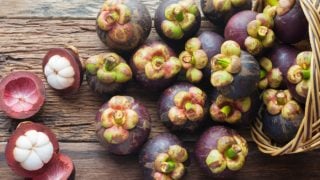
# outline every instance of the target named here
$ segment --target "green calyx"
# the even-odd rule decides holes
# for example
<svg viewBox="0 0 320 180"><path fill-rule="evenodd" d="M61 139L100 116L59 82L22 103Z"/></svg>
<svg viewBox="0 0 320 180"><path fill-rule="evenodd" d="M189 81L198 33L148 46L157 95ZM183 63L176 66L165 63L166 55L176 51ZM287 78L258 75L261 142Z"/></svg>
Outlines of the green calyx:
<svg viewBox="0 0 320 180"><path fill-rule="evenodd" d="M186 77L189 82L196 83L200 82L203 77L203 75L202 71L199 70L195 68L192 68L188 69L186 73Z"/></svg>
<svg viewBox="0 0 320 180"><path fill-rule="evenodd" d="M224 57L225 58L221 58L217 59L216 64L217 64L223 67L224 69L228 67L230 63L231 59L230 61L230 58Z"/></svg>
<svg viewBox="0 0 320 180"><path fill-rule="evenodd" d="M177 164L173 161L169 160L170 161L164 162L161 164L161 172L164 173L170 173L175 169L176 165Z"/></svg>
<svg viewBox="0 0 320 180"><path fill-rule="evenodd" d="M220 113L221 111L226 117L230 115L232 108L231 106L227 105L225 106L224 106L220 109Z"/></svg>
<svg viewBox="0 0 320 180"><path fill-rule="evenodd" d="M182 29L178 23L166 20L162 22L161 27L163 32L168 38L175 39L181 39L184 35L184 33Z"/></svg>
<svg viewBox="0 0 320 180"><path fill-rule="evenodd" d="M237 156L239 152L238 152L232 147L230 147L230 148L226 150L225 155L226 156L231 159L234 159L236 156L237 158Z"/></svg>
<svg viewBox="0 0 320 180"><path fill-rule="evenodd" d="M279 4L279 0L265 0L265 3L268 5L273 6L277 6Z"/></svg>
<svg viewBox="0 0 320 180"><path fill-rule="evenodd" d="M264 79L266 77L267 73L264 69L261 69L259 74L260 78L260 79Z"/></svg>
<svg viewBox="0 0 320 180"><path fill-rule="evenodd" d="M307 80L310 79L310 70L308 69L306 70L301 70L302 75L303 79Z"/></svg>
<svg viewBox="0 0 320 180"><path fill-rule="evenodd" d="M95 75L96 75L96 74L98 70L98 66L97 68L96 64L94 64L90 63L86 65L86 72L87 70L90 74Z"/></svg>

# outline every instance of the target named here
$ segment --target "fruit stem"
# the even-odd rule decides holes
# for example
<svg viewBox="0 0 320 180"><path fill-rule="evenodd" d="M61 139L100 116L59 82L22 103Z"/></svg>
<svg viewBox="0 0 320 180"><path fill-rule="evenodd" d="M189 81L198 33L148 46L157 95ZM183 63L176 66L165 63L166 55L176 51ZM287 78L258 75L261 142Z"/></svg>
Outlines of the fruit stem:
<svg viewBox="0 0 320 180"><path fill-rule="evenodd" d="M122 125L124 123L123 120L124 115L123 112L119 111L116 111L114 115L114 120L117 125Z"/></svg>
<svg viewBox="0 0 320 180"><path fill-rule="evenodd" d="M117 12L113 12L109 13L106 17L106 22L110 24L111 24L118 20L119 18L119 16Z"/></svg>
<svg viewBox="0 0 320 180"><path fill-rule="evenodd" d="M311 79L310 78L310 70L301 70L302 75L305 80Z"/></svg>
<svg viewBox="0 0 320 180"><path fill-rule="evenodd" d="M228 67L230 63L230 62L229 58L220 58L218 59L217 59L216 63L220 65L224 68Z"/></svg>
<svg viewBox="0 0 320 180"><path fill-rule="evenodd" d="M161 171L164 173L170 173L175 169L176 163L171 160L169 160L166 162L161 163Z"/></svg>
<svg viewBox="0 0 320 180"><path fill-rule="evenodd" d="M188 102L185 104L185 108L187 112L188 111L192 110L193 106L194 105L190 102Z"/></svg>
<svg viewBox="0 0 320 180"><path fill-rule="evenodd" d="M225 106L223 106L220 111L226 116L230 116L229 115L231 111L231 106L227 105Z"/></svg>
<svg viewBox="0 0 320 180"><path fill-rule="evenodd" d="M173 12L174 12L175 16L175 18L178 22L182 22L184 19L184 15L181 7L179 6L175 8Z"/></svg>
<svg viewBox="0 0 320 180"><path fill-rule="evenodd" d="M266 0L266 3L267 5L276 6L279 4L279 0Z"/></svg>
<svg viewBox="0 0 320 180"><path fill-rule="evenodd" d="M266 70L261 69L259 75L260 73L260 79L261 79L265 78L267 74Z"/></svg>
<svg viewBox="0 0 320 180"><path fill-rule="evenodd" d="M159 70L160 70L164 62L164 58L160 56L156 56L152 58L152 64L154 69Z"/></svg>
<svg viewBox="0 0 320 180"><path fill-rule="evenodd" d="M264 26L260 26L258 29L258 36L261 38L265 38L268 32L268 28Z"/></svg>
<svg viewBox="0 0 320 180"><path fill-rule="evenodd" d="M115 58L113 57L106 57L105 60L105 67L106 71L112 71L117 65L118 64Z"/></svg>
<svg viewBox="0 0 320 180"><path fill-rule="evenodd" d="M286 96L284 92L278 92L276 95L277 100L277 104L280 105L285 105L286 103Z"/></svg>
<svg viewBox="0 0 320 180"><path fill-rule="evenodd" d="M229 158L232 159L236 158L239 153L241 152L241 148L237 145L233 145L229 148L228 148L226 152L225 151L225 155Z"/></svg>

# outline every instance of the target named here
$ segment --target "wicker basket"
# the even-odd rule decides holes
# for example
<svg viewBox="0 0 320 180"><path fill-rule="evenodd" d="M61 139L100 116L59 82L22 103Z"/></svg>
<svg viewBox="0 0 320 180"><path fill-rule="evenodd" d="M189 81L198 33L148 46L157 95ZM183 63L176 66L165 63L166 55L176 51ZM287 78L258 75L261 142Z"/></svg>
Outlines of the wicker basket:
<svg viewBox="0 0 320 180"><path fill-rule="evenodd" d="M320 53L319 51L320 47L320 33L319 29L320 25L320 11L319 0L300 0L301 6L309 23L309 34L310 44L313 52L311 76L311 83L305 107L305 114L304 118L301 123L300 127L295 137L288 143L282 147L278 147L273 145L268 137L263 133L262 129L262 125L261 120L257 119L252 126L251 131L252 136L253 140L257 143L259 150L264 153L274 156L288 154L298 153L312 150L320 148L320 110L319 112L320 102L319 90L320 86L320 79L319 75L320 71L319 67Z"/></svg>

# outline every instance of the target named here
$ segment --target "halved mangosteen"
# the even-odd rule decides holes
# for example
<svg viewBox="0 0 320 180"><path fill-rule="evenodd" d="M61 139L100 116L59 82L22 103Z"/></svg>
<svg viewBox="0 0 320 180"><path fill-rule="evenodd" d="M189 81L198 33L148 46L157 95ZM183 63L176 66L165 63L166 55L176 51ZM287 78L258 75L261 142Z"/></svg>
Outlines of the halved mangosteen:
<svg viewBox="0 0 320 180"><path fill-rule="evenodd" d="M166 88L172 84L176 78L181 69L181 63L172 49L167 45L161 42L157 41L153 41L145 44L138 49L133 56L131 60L131 67L134 73L135 79L143 86L147 88L152 91L160 91Z"/></svg>
<svg viewBox="0 0 320 180"><path fill-rule="evenodd" d="M197 37L192 38L188 40L185 44L185 50L179 54L179 60L181 61L182 67L185 71L187 80L192 83L198 83L202 80L209 81L211 73L210 59L214 56L220 53L220 48L224 40L222 36L214 32L208 31L204 31Z"/></svg>
<svg viewBox="0 0 320 180"><path fill-rule="evenodd" d="M312 52L310 51L307 51L299 53L296 59L295 65L291 66L288 71L287 76L287 82L288 88L294 99L303 104L306 102L306 97L307 97L310 86L311 66Z"/></svg>
<svg viewBox="0 0 320 180"><path fill-rule="evenodd" d="M30 72L25 72L21 71L19 72L15 72L11 73L2 79L0 83L0 109L5 112L6 115L14 119L26 119L31 117L38 113L45 101L45 88L43 83L41 79L35 74Z"/></svg>
<svg viewBox="0 0 320 180"><path fill-rule="evenodd" d="M231 40L235 41L240 45L242 49L247 51L253 55L258 55L262 53L264 49L272 47L274 43L275 39L275 35L272 29L274 25L273 19L276 13L276 7L266 6L262 13L258 13L251 11L242 11L234 15L228 22L225 29L224 34L226 40Z"/></svg>
<svg viewBox="0 0 320 180"><path fill-rule="evenodd" d="M262 129L266 134L271 139L278 144L282 145L288 142L295 137L300 125L302 120L304 116L304 112L300 105L294 100L293 100L292 96L288 90L280 90L268 89L263 92L262 96L264 104L261 111L262 112L262 116L261 120L263 125Z"/></svg>
<svg viewBox="0 0 320 180"><path fill-rule="evenodd" d="M206 18L215 25L222 26L224 26L233 15L239 12L244 10L248 10L252 9L252 0L201 0L201 8Z"/></svg>
<svg viewBox="0 0 320 180"><path fill-rule="evenodd" d="M109 152L119 155L125 155L130 154L138 150L143 144L147 140L150 133L151 125L151 121L150 116L146 108L140 103L133 98L129 96L114 96L106 103L101 107L96 116L96 132L98 139L102 145L106 147Z"/></svg>
<svg viewBox="0 0 320 180"><path fill-rule="evenodd" d="M140 45L145 42L150 33L151 29L152 21L149 13L145 6L141 2L137 0L106 0L103 5L99 13L96 21L97 33L101 41L111 48L116 50L127 51L131 51Z"/></svg>
<svg viewBox="0 0 320 180"><path fill-rule="evenodd" d="M74 46L68 46L65 48L54 48L49 50L43 59L43 63L42 64L45 77L50 87L64 94L71 94L76 92L79 90L83 80L83 74L84 74L78 51Z"/></svg>
<svg viewBox="0 0 320 180"><path fill-rule="evenodd" d="M197 6L193 0L165 0L160 3L156 11L154 22L156 30L160 37L164 40L175 46L178 44L184 43L185 41L195 35L199 29L201 24L201 15L199 10Z"/></svg>
<svg viewBox="0 0 320 180"><path fill-rule="evenodd" d="M15 173L21 176L26 177L33 177L45 173L54 164L59 151L59 145L55 135L53 133L49 128L43 125L35 123L29 122L21 122L17 128L9 139L5 150L5 154L8 165Z"/></svg>
<svg viewBox="0 0 320 180"><path fill-rule="evenodd" d="M200 89L199 88L188 83L179 83L170 87L165 90L160 98L159 103L159 112L160 119L164 124L168 128L173 131L178 131L193 132L201 127L204 123L207 117L209 105L205 92Z"/></svg>
<svg viewBox="0 0 320 180"><path fill-rule="evenodd" d="M305 16L300 4L300 0L273 0L268 2L266 2L277 7L277 15L275 16L274 23L274 27L275 33L278 39L284 43L289 44L293 44L307 38L308 28L308 22Z"/></svg>
<svg viewBox="0 0 320 180"><path fill-rule="evenodd" d="M210 176L216 178L230 178L238 171L244 166L247 154L248 154L248 146L246 140L238 134L235 130L222 126L214 126L205 131L201 136L197 142L195 149L195 156L201 168L205 172Z"/></svg>
<svg viewBox="0 0 320 180"><path fill-rule="evenodd" d="M210 107L210 113L212 120L222 123L226 123L234 125L244 125L248 126L256 117L258 113L259 108L261 104L258 91L254 91L250 96L238 99L231 99L226 97L221 94L215 89L214 88L211 92L211 101L212 103Z"/></svg>
<svg viewBox="0 0 320 180"><path fill-rule="evenodd" d="M178 179L182 179L186 173L187 169L189 155L185 147L183 146L181 141L175 136L171 134L167 133L162 133L149 140L145 145L140 154L140 163L143 167L144 171L144 179L164 180Z"/></svg>
<svg viewBox="0 0 320 180"><path fill-rule="evenodd" d="M257 85L259 81L260 68L258 63L253 56L246 52L241 50L239 44L234 41L225 41L221 47L221 54L214 56L211 60L211 67L212 71L211 78L211 84L223 95L229 98L233 99L237 99L247 97L251 95L256 89Z"/></svg>
<svg viewBox="0 0 320 180"><path fill-rule="evenodd" d="M104 53L90 57L89 59L85 61L86 73L87 82L91 88L96 92L100 94L114 94L124 89L127 82L132 79L132 73L131 69L127 63L122 57L115 53L109 52L111 53Z"/></svg>

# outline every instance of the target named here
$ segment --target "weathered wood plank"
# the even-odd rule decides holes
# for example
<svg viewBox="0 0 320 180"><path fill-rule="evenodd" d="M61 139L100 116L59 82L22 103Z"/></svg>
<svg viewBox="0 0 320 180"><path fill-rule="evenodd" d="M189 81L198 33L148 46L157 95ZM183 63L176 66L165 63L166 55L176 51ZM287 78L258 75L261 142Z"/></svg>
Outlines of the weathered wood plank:
<svg viewBox="0 0 320 180"><path fill-rule="evenodd" d="M71 44L79 48L81 57L85 59L92 55L107 51L107 49L100 41L97 36L95 31L94 20L55 20L33 19L0 19L0 79L11 71L26 70L34 72L43 79L41 63L44 55L49 48ZM47 100L42 112L32 120L43 122L50 127L58 136L59 140L64 141L96 141L94 130L94 120L95 114L104 100L91 91L86 82L84 82L79 93L75 95L67 97L62 97L46 85L47 95ZM149 96L145 96L145 90L141 90L136 83L132 82L125 93L135 97L143 102L147 107L151 113L153 124L152 135L158 132L167 131L159 121L157 115L157 108L156 101L160 94L152 94ZM6 141L10 134L10 130L16 126L18 121L12 121L0 112L0 141ZM212 26L204 20L203 25L203 29L212 29ZM153 28L150 39L156 39L158 38Z"/></svg>
<svg viewBox="0 0 320 180"><path fill-rule="evenodd" d="M66 154L72 158L76 167L76 179L83 180L104 178L105 179L120 179L141 180L143 175L140 167L138 163L138 154L122 157L109 154L97 143L60 143L61 152ZM234 176L233 179L283 179L284 176L288 179L296 179L299 177L303 177L303 179L319 179L320 177L319 169L320 155L319 151L287 156L277 157L272 157L262 154L258 151L253 143L250 143L250 152L246 164L243 169ZM4 157L4 143L0 143L0 179L22 179L13 175L13 173L6 164ZM191 163L188 173L185 179L190 180L202 180L210 178L203 174L192 156ZM190 150L193 144L188 143L188 146Z"/></svg>
<svg viewBox="0 0 320 180"><path fill-rule="evenodd" d="M91 18L95 18L101 6L105 0L44 0L36 0L38 1L30 0L9 0L11 1L5 0L0 0L1 8L0 14L0 18L28 18L32 17L53 18L84 18L86 19ZM154 16L155 9L161 0L140 0L147 8L152 16Z"/></svg>

